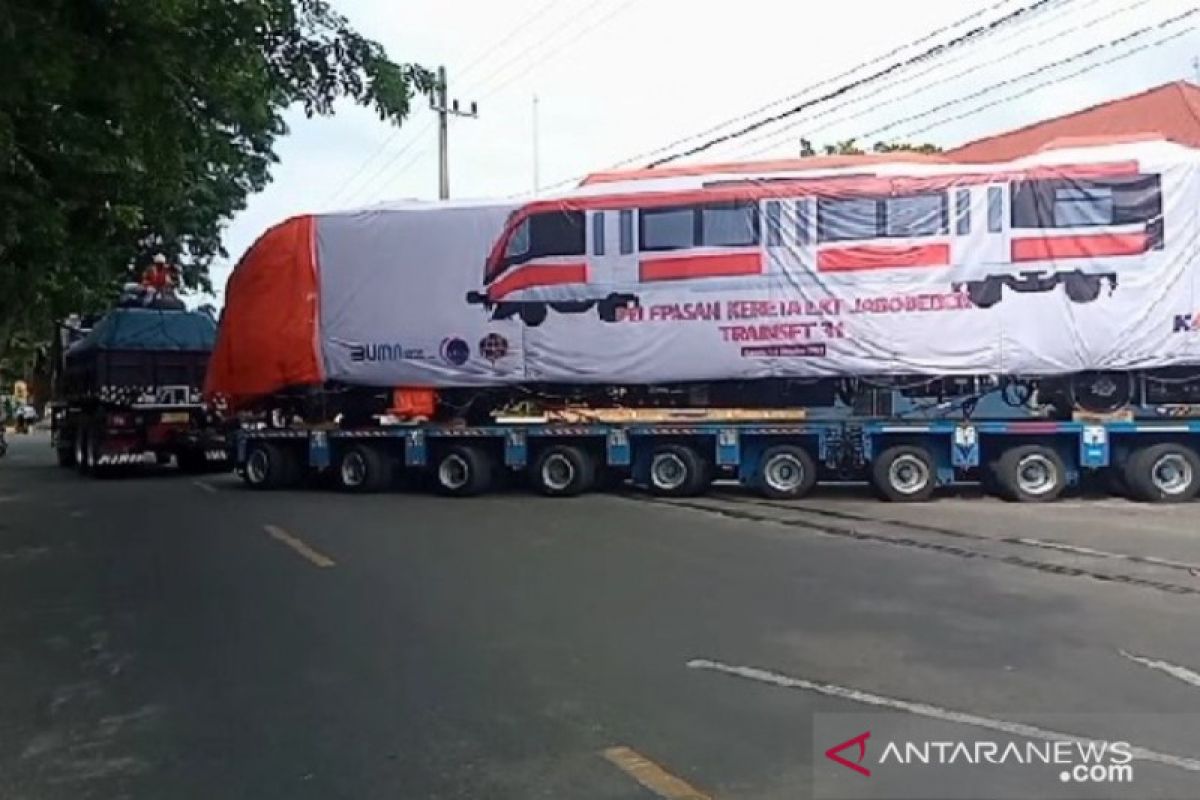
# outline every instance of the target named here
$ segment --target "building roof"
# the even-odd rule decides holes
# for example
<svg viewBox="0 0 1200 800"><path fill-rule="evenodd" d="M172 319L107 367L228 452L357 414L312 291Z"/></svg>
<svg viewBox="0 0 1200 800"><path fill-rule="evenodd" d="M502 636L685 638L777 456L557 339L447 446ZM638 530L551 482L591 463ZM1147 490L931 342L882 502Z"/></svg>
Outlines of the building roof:
<svg viewBox="0 0 1200 800"><path fill-rule="evenodd" d="M1008 161L1057 145L1126 141L1149 137L1166 139L1184 145L1200 148L1200 87L1178 80L1137 94L1096 105L1079 111L978 140L948 151L944 154L953 161L978 163Z"/></svg>

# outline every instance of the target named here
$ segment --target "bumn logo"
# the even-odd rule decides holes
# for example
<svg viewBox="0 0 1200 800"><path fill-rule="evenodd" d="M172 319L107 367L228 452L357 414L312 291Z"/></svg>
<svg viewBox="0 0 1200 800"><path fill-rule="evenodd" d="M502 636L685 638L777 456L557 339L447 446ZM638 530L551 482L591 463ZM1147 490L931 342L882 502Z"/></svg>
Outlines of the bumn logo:
<svg viewBox="0 0 1200 800"><path fill-rule="evenodd" d="M1200 333L1200 311L1194 315L1176 315L1174 318L1173 333Z"/></svg>
<svg viewBox="0 0 1200 800"><path fill-rule="evenodd" d="M373 344L359 344L350 346L350 358L352 362L368 362L399 361L405 358L403 347L398 343L377 343Z"/></svg>
<svg viewBox="0 0 1200 800"><path fill-rule="evenodd" d="M871 771L861 765L866 756L866 743L872 734L867 731L832 747L825 751L825 756L835 762L867 777L871 776ZM844 751L854 746L858 747L857 759L853 761L848 760L840 754Z"/></svg>

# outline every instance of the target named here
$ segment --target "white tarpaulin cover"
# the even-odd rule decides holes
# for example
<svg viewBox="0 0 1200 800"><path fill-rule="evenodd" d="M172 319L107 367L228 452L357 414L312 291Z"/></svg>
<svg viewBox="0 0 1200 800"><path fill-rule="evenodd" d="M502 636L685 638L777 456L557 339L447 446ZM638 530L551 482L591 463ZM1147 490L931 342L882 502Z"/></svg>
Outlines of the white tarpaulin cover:
<svg viewBox="0 0 1200 800"><path fill-rule="evenodd" d="M778 376L1048 374L1200 363L1200 152L1164 141L1053 149L1009 164L963 165L903 155L811 170L804 162L609 175L561 195L522 202L401 204L294 219L298 234L269 233L247 254L230 281L214 388L236 393L247 388L238 378L271 361L278 374L268 384L325 380L381 386L459 386L522 382L656 383ZM312 346L311 365L294 370L281 367L280 342ZM285 327L270 344L238 332L264 322ZM316 293L277 283L312 280Z"/></svg>

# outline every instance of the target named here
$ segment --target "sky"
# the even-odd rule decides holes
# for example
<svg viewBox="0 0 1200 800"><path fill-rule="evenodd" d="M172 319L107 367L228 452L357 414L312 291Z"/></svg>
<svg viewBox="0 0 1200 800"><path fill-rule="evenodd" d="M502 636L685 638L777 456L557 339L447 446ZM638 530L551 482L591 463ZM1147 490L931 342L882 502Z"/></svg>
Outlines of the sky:
<svg viewBox="0 0 1200 800"><path fill-rule="evenodd" d="M1031 4L1035 0L853 0L841 2L632 0L330 0L359 32L382 43L393 60L447 68L450 97L478 103L479 117L450 119L450 196L460 198L532 194L535 185L534 102L537 97L537 179L543 191L742 117L743 124L807 101ZM1050 0L1035 13L958 49L953 49L696 156L690 161L739 160L797 155L801 135L819 145L855 137L868 144L881 140L928 141L947 147L1176 80L1198 80L1200 14L1159 28L1160 24L1196 7L1194 0ZM273 183L230 222L223 237L231 258L213 265L217 303L233 263L265 229L289 216L405 198L436 199L438 184L435 116L420 98L401 128L381 122L371 111L340 102L333 117L308 119L297 109L286 114L291 133L277 142ZM670 153L712 137L700 137L665 150ZM737 129L729 124L712 135Z"/></svg>

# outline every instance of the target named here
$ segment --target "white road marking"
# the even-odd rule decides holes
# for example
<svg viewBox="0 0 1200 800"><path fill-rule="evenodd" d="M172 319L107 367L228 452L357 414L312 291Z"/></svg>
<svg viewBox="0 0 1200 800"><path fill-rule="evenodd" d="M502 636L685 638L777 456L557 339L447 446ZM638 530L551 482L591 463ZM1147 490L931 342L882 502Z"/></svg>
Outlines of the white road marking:
<svg viewBox="0 0 1200 800"><path fill-rule="evenodd" d="M1113 558L1137 561L1184 570L1200 570L1200 564L1195 564L1165 559L1153 556L1141 556L1097 549L1084 546L1072 545L1054 541L1034 538L1018 537L1012 541L1039 547L1084 555L1106 558Z"/></svg>
<svg viewBox="0 0 1200 800"><path fill-rule="evenodd" d="M712 671L784 688L797 689L948 722L980 728L1015 736L1046 741L1065 741L1086 743L1094 740L1079 735L1052 731L1027 724L1005 721L939 707L930 704L883 696L848 687L797 678L754 667L732 665L705 659L694 659L686 663L689 668ZM1182 756L1162 753L1133 745L1131 751L1134 759L1175 767L1194 772L1200 772L1200 760Z"/></svg>
<svg viewBox="0 0 1200 800"><path fill-rule="evenodd" d="M1200 688L1200 674L1184 667L1172 664L1163 660L1153 659L1130 653L1124 650L1118 650L1119 654L1130 661L1154 670L1162 672L1192 686Z"/></svg>
<svg viewBox="0 0 1200 800"><path fill-rule="evenodd" d="M209 493L217 493L218 489L212 485L202 480L193 480L192 483L199 488Z"/></svg>

